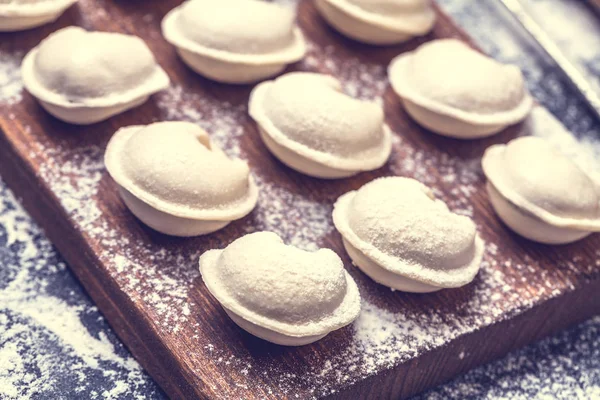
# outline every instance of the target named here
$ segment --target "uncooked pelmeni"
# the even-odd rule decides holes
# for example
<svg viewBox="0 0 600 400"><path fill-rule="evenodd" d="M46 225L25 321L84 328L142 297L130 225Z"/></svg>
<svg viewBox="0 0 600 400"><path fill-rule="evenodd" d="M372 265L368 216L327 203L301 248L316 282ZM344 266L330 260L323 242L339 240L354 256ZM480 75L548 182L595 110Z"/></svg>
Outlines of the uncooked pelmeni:
<svg viewBox="0 0 600 400"><path fill-rule="evenodd" d="M344 245L354 264L374 280L393 289L409 292L431 292L446 288L453 288L465 285L473 280L479 269L484 249L484 243L477 233L476 227L470 218L452 213L442 201L436 200L430 189L416 180L399 177L388 177L374 180L357 190L342 195L335 204L333 215L334 224L342 236Z"/></svg>
<svg viewBox="0 0 600 400"><path fill-rule="evenodd" d="M401 43L414 37L424 35L430 31L435 23L436 17L430 0L316 0L315 4L321 15L339 32L351 38L365 43L377 45L387 45Z"/></svg>
<svg viewBox="0 0 600 400"><path fill-rule="evenodd" d="M271 152L284 163L294 169L311 176L323 178L339 178L351 176L363 171L378 169L385 164L391 154L391 132L384 122L384 115L382 107L372 102L360 101L343 93L339 82L334 77L313 73L289 73L275 80L262 83L253 90L250 100L249 111L252 118L257 122L262 139Z"/></svg>
<svg viewBox="0 0 600 400"><path fill-rule="evenodd" d="M533 100L525 86L522 74L518 67L511 65L504 65L474 50L459 40L453 39L441 39L424 44L412 52L402 54L391 61L388 72L392 87L402 100L407 112L421 125L441 135L464 139L489 136L523 120L529 113L533 105Z"/></svg>
<svg viewBox="0 0 600 400"><path fill-rule="evenodd" d="M64 121L76 124L89 124L101 121L145 102L150 95L168 87L169 79L166 73L158 64L146 44L138 37L118 33L98 32L88 32L78 27L67 27L50 35L26 55L21 68L24 84L26 88L50 114Z"/></svg>
<svg viewBox="0 0 600 400"><path fill-rule="evenodd" d="M306 50L304 37L295 23L296 14L294 8L256 0L189 0L167 14L162 23L163 34L167 41L174 45L184 62L200 74L214 80L227 83L249 83L258 81L281 72L287 65L298 61L304 57Z"/></svg>
<svg viewBox="0 0 600 400"><path fill-rule="evenodd" d="M69 7L79 0L0 0L0 32L18 31L37 27L54 21L60 17Z"/></svg>
<svg viewBox="0 0 600 400"><path fill-rule="evenodd" d="M222 250L210 250L201 256L199 262L202 278L208 289L236 324L253 335L277 344L292 346L304 345L317 341L331 332L347 325L356 319L360 311L360 296L356 283L345 270L339 255L328 249L321 249L315 252L309 252L285 244L277 234L270 232L258 232L241 237Z"/></svg>
<svg viewBox="0 0 600 400"><path fill-rule="evenodd" d="M600 189L589 177L572 162L542 138L525 136L513 140L506 145L494 145L487 149L482 160L483 169L488 180L487 188L491 202L500 218L514 231L522 236L538 242L550 244L561 244L573 242L600 230Z"/></svg>
<svg viewBox="0 0 600 400"><path fill-rule="evenodd" d="M120 195L133 214L150 227L162 233L178 236L193 236L210 233L222 228L232 221L243 217L250 213L257 203L258 191L246 162L229 159L218 147L211 143L207 133L196 125L186 122L162 122L144 126L130 126L118 130L111 139L105 152L105 164L108 171L119 187Z"/></svg>

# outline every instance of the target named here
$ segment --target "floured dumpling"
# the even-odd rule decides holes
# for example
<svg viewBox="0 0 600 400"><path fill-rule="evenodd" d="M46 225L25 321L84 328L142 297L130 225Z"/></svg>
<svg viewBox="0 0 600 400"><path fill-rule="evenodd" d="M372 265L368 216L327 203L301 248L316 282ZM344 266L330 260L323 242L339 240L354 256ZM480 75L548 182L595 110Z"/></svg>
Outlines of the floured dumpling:
<svg viewBox="0 0 600 400"><path fill-rule="evenodd" d="M416 180L400 177L386 177L369 182L358 190L346 193L337 200L334 207L333 220L337 230L341 233L346 250L356 265L364 272L379 283L395 289L410 292L430 292L442 289L464 286L473 280L479 269L485 245L479 236L475 225L470 218L452 213L442 201L436 200L430 189Z"/></svg>
<svg viewBox="0 0 600 400"><path fill-rule="evenodd" d="M50 35L26 55L21 68L25 87L49 113L64 121L76 124L89 124L101 121L145 102L150 95L168 87L169 79L166 73L158 64L146 44L138 37L118 33L98 32L88 32L78 27L67 27Z"/></svg>
<svg viewBox="0 0 600 400"><path fill-rule="evenodd" d="M246 163L240 160L230 160L219 148L212 144L206 132L196 125L186 122L162 122L144 126L130 126L118 130L109 142L105 156L105 165L112 178L117 182L121 196L128 207L142 222L162 233L178 236L193 236L211 233L224 227L232 221L243 217L250 213L257 203L258 191Z"/></svg>
<svg viewBox="0 0 600 400"><path fill-rule="evenodd" d="M253 335L277 344L292 346L298 346L315 342L328 334L349 324L356 319L360 311L360 296L356 283L345 270L339 256L330 249L321 249L316 252L309 252L285 244L277 234L270 232L258 232L241 237L222 250L210 250L201 256L199 262L202 278L208 289L236 324Z"/></svg>
<svg viewBox="0 0 600 400"><path fill-rule="evenodd" d="M430 0L316 0L315 4L321 15L339 32L353 39L370 44L379 45L387 45L401 43L414 37L427 34L432 28L437 19Z"/></svg>
<svg viewBox="0 0 600 400"><path fill-rule="evenodd" d="M79 0L0 0L0 32L18 31L37 27L54 21L60 17L69 7Z"/></svg>
<svg viewBox="0 0 600 400"><path fill-rule="evenodd" d="M307 175L323 178L338 178L351 176L363 171L375 170L385 164L391 154L391 134L384 122L384 113L381 106L371 102L357 100L343 93L339 82L334 77L313 73L289 73L278 78L258 85L251 94L249 109L251 117L257 122L262 139L271 152L285 164Z"/></svg>
<svg viewBox="0 0 600 400"><path fill-rule="evenodd" d="M518 67L511 65L504 65L474 50L459 40L453 39L442 39L423 44L413 52L402 54L391 61L388 72L392 87L402 100L407 112L421 125L439 134L457 138L477 138L491 135L523 120L529 113L533 105L533 101L525 86L522 74Z"/></svg>
<svg viewBox="0 0 600 400"><path fill-rule="evenodd" d="M214 80L227 83L252 83L277 74L289 64L296 62L303 58L306 51L304 37L295 23L296 14L294 8L257 0L189 0L167 14L162 23L162 31L167 41L174 45L185 63L200 74Z"/></svg>
<svg viewBox="0 0 600 400"><path fill-rule="evenodd" d="M538 137L525 136L513 140L506 145L494 145L487 149L482 160L483 169L488 179L487 189L493 206L500 217L511 229L522 236L538 242L550 244L561 244L573 242L600 230L600 189L594 181L575 164L543 139Z"/></svg>

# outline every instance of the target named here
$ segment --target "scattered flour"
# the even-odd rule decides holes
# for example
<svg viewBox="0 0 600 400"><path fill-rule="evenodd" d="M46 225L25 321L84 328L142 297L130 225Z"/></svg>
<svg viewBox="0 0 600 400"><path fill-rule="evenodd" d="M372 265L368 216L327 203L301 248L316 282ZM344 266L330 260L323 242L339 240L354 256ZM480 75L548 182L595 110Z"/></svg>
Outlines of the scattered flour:
<svg viewBox="0 0 600 400"><path fill-rule="evenodd" d="M175 85L157 95L157 104L161 113L156 120L181 120L196 123L207 131L213 141L231 157L244 158L243 152L239 145L239 138L245 132L239 122L246 114L246 105L234 105L228 102L211 100L204 96L192 92L186 91L180 86Z"/></svg>
<svg viewBox="0 0 600 400"><path fill-rule="evenodd" d="M81 292L63 292L66 277L72 280L63 262L58 260L52 246L30 219L4 184L0 182L0 279L0 398L5 399L57 398L76 387L81 394L89 393L103 386L92 383L87 377L101 376L108 370L110 380L104 382L107 393L122 393L132 398L149 391L153 384L138 364L117 341L114 335L107 337L108 325L102 321L103 330L92 333L85 324L86 315L98 312Z"/></svg>
<svg viewBox="0 0 600 400"><path fill-rule="evenodd" d="M0 106L5 106L18 103L21 99L23 88L20 71L20 66L23 55L22 53L13 53L5 52L0 46Z"/></svg>
<svg viewBox="0 0 600 400"><path fill-rule="evenodd" d="M381 103L381 97L388 85L386 68L379 64L373 63L354 57L349 59L345 57L343 62L340 62L342 56L339 54L341 50L334 46L328 45L322 48L312 42L308 41L308 49L307 54L300 64L300 69L332 75L341 81L344 91L349 95L359 99L375 101Z"/></svg>
<svg viewBox="0 0 600 400"><path fill-rule="evenodd" d="M282 234L287 244L307 250L314 251L321 247L320 241L334 230L330 220L331 213L333 209L332 204L309 199L301 194L293 194L281 187L258 176L257 182L261 188L259 196L259 201L256 208L253 212L255 216L255 226L248 225L248 231L265 230L277 232Z"/></svg>
<svg viewBox="0 0 600 400"><path fill-rule="evenodd" d="M78 22L86 29L92 30L96 24L105 25L111 22L109 14L105 11L106 9L105 0L79 0L76 6L78 9L78 14L81 20Z"/></svg>
<svg viewBox="0 0 600 400"><path fill-rule="evenodd" d="M502 359L473 370L451 382L416 397L412 400L480 399L549 400L595 399L600 398L600 370L599 366L600 354L600 317L595 317L580 325L543 340L536 344L514 352Z"/></svg>

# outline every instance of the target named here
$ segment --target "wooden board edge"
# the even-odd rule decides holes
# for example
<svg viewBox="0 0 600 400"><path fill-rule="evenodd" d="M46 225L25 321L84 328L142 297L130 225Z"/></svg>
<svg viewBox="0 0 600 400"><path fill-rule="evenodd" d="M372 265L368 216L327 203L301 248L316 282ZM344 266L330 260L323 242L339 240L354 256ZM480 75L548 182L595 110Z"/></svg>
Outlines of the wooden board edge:
<svg viewBox="0 0 600 400"><path fill-rule="evenodd" d="M600 314L600 281L595 280L578 289L562 294L511 318L494 324L484 329L460 336L446 345L428 352L417 359L401 364L379 375L368 378L329 397L331 399L366 400L376 398L405 399L440 385L472 369L501 358L509 353L566 328ZM483 336L494 337L505 336L504 340L493 343L483 340ZM435 366L434 371L426 366ZM534 320L536 327L531 327Z"/></svg>
<svg viewBox="0 0 600 400"><path fill-rule="evenodd" d="M116 282L99 273L102 264L79 232L68 222L70 218L46 185L40 185L39 178L25 159L7 138L5 133L0 127L0 176L13 191L24 208L42 228L49 239L67 262L71 270L93 300L119 338L143 367L172 399L187 399L194 397L210 395L190 383L197 380L192 372L180 369L173 355L163 343L147 318L137 310L133 302L118 286Z"/></svg>

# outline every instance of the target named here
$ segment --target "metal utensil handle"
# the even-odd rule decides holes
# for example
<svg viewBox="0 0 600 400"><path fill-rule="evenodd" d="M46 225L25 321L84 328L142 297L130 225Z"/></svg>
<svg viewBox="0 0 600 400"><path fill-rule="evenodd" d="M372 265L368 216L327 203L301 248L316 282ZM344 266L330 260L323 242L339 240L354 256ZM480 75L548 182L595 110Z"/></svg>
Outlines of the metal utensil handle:
<svg viewBox="0 0 600 400"><path fill-rule="evenodd" d="M499 0L504 6L520 24L524 29L554 61L572 84L581 94L595 113L600 120L600 98L584 76L576 66L569 60L555 43L548 35L530 16L518 0Z"/></svg>

